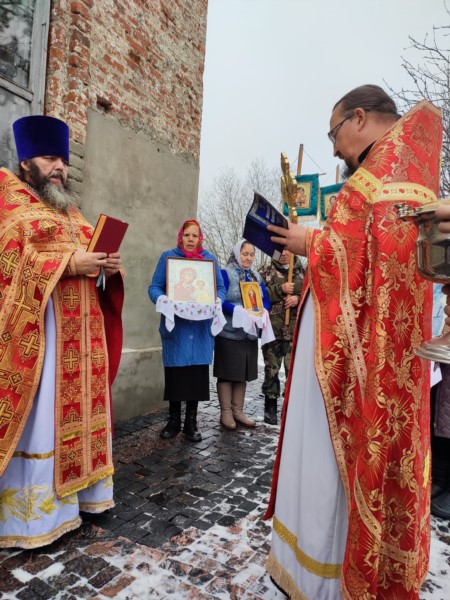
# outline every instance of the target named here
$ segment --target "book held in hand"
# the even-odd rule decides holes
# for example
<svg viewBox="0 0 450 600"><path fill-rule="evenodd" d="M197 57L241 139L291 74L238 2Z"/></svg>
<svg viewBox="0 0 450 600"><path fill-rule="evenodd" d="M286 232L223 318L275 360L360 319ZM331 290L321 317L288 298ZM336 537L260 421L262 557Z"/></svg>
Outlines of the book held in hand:
<svg viewBox="0 0 450 600"><path fill-rule="evenodd" d="M288 221L279 211L258 192L254 192L254 198L253 203L247 214L243 233L243 237L263 252L278 261L284 248L283 245L274 242L270 239L274 234L266 229L268 225L274 225L279 227L288 228Z"/></svg>
<svg viewBox="0 0 450 600"><path fill-rule="evenodd" d="M126 231L128 227L128 223L112 217L102 214L100 214L91 240L87 249L88 252L104 252L108 254L118 252L120 246Z"/></svg>

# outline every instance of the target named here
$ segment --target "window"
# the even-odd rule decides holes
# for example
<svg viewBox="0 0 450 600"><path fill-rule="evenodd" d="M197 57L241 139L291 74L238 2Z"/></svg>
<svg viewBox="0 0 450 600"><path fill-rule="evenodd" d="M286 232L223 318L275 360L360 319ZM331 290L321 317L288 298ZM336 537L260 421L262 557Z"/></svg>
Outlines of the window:
<svg viewBox="0 0 450 600"><path fill-rule="evenodd" d="M50 7L50 0L12 0L1 2L0 7L0 166L15 168L17 160L11 125L16 119L29 114L42 114L44 105L45 75Z"/></svg>

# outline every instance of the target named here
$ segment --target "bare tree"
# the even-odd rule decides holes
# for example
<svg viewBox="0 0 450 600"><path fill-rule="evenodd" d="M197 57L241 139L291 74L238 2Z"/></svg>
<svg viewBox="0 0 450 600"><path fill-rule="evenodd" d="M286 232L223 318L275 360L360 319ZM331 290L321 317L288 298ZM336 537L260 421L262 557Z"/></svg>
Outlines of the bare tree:
<svg viewBox="0 0 450 600"><path fill-rule="evenodd" d="M402 58L402 66L411 78L411 86L397 91L386 83L402 109L408 109L418 101L424 98L428 99L441 109L443 114L443 141L441 183L441 195L450 196L450 47L448 40L450 33L450 24L439 26L435 26L431 35L427 34L423 42L419 42L415 37L409 36L411 46L406 50L417 55L417 60ZM450 11L444 2L445 8L450 22Z"/></svg>
<svg viewBox="0 0 450 600"><path fill-rule="evenodd" d="M275 169L269 169L263 159L256 159L251 164L245 176L241 177L232 169L228 168L223 170L219 176L214 179L213 183L200 199L199 210L199 218L205 237L205 245L218 259L221 266L225 265L236 242L242 238L245 218L253 200L253 192L256 190L275 206L279 208L281 199L280 188L280 173ZM268 261L268 257L258 251L255 262L255 268L259 269Z"/></svg>

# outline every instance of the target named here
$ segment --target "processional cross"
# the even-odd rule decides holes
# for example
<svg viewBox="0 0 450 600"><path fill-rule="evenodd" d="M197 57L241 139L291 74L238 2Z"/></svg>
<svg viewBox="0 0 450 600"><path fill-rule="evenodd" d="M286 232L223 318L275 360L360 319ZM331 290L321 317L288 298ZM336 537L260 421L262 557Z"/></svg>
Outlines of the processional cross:
<svg viewBox="0 0 450 600"><path fill-rule="evenodd" d="M297 182L295 177L290 171L290 163L285 153L281 153L281 169L283 174L281 178L281 190L283 201L287 204L289 211L289 215L290 221L294 224L298 224L297 205L296 207ZM288 283L292 283L294 260L295 256L291 253L289 264L288 277ZM301 171L301 166L303 151L303 144L300 144L297 169L297 175L300 175ZM289 326L290 316L290 308L287 308L285 314L285 326Z"/></svg>

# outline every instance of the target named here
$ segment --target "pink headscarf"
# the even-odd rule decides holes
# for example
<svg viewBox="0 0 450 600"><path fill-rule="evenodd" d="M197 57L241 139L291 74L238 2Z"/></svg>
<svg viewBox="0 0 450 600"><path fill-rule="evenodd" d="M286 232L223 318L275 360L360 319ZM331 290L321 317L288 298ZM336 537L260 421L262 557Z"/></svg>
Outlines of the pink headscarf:
<svg viewBox="0 0 450 600"><path fill-rule="evenodd" d="M197 259L204 260L204 258L201 254L203 248L202 244L203 240L203 236L200 225L196 220L192 219L187 219L183 224L178 233L177 245L180 250L185 254L187 258ZM193 225L191 224L197 225L199 229L199 241L197 247L194 251L190 252L184 250L182 237L185 229L188 225Z"/></svg>

